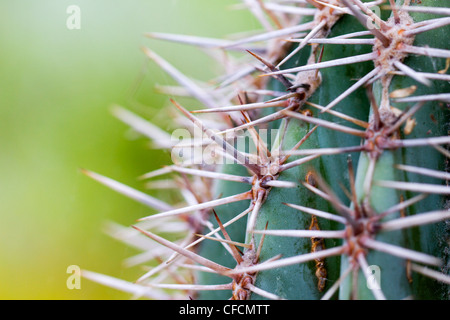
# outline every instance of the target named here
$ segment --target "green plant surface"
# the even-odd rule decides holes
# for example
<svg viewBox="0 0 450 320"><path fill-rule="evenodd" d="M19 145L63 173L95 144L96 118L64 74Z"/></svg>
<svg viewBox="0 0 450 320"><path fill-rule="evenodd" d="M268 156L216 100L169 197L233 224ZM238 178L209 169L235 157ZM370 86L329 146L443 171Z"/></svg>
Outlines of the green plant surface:
<svg viewBox="0 0 450 320"><path fill-rule="evenodd" d="M172 181L182 196L173 205L153 206L159 213L143 216L134 227L137 236L149 238L158 248L159 264L127 289L130 293L179 299L179 294L200 299L289 299L296 300L331 299L448 299L448 217L448 142L448 75L450 52L445 36L449 31L448 18L436 18L436 14L447 16L448 2L425 0L420 4L407 0L396 2L400 10L382 4L381 20L373 11L381 8L358 0L327 0L323 3L308 2L307 6L281 5L270 2L247 4L264 31L230 40L152 33L149 37L199 46L221 61L225 74L212 83L193 80L150 49L144 49L145 54L165 71L180 87L166 88L177 111L167 110L177 124L190 132L199 128L203 136L186 141L198 152L210 149L205 161L222 154L234 160L234 165L193 164L186 158L162 171L150 173L149 178L176 172L183 174ZM120 280L85 271L85 277L116 288ZM236 142L241 132L248 133L248 146L238 146ZM148 125L149 136L160 144L158 130ZM224 228L223 224L244 212L246 216ZM195 235L202 243L193 249L188 244ZM184 233L178 233L171 223L185 225ZM267 142L261 137L265 129L272 129ZM213 185L205 182L197 184L203 178L215 178ZM154 278L157 274L169 278L166 283ZM182 257L176 263L171 256L175 252ZM125 194L137 196L136 191L122 190ZM128 121L132 127L138 127L138 121ZM249 151L252 143L257 152ZM164 296L175 290L174 296Z"/></svg>

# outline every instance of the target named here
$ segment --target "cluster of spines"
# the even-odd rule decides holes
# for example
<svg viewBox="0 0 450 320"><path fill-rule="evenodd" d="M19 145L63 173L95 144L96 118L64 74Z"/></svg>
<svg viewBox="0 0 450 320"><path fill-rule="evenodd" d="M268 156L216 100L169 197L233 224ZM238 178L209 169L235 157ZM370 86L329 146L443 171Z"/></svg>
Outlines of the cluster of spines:
<svg viewBox="0 0 450 320"><path fill-rule="evenodd" d="M398 133L399 128L412 119L427 101L450 101L449 93L404 97L402 92L389 92L389 86L394 75L408 76L422 85L429 85L431 80L449 81L448 74L419 72L406 65L403 60L411 54L450 59L450 50L413 46L415 35L450 24L448 16L415 23L410 17L408 11L448 15L448 9L410 6L408 0L400 7L390 0L391 18L385 22L371 12L370 5L380 5L383 1L364 3L358 0L310 0L311 7L284 5L245 0L267 31L258 35L236 41L229 41L162 34L150 34L154 37L198 45L204 48L246 51L263 65L238 69L223 79L217 90L209 90L186 77L161 57L145 47L144 52L167 72L182 86L183 90L168 89L171 95L181 92L199 100L207 108L190 112L172 99L173 105L205 135L201 142L213 143L216 153L230 158L249 172L244 176L220 172L220 166L206 166L188 162L178 163L144 175L146 179L169 173L180 173L180 178L169 183L169 187L181 188L187 206L175 207L93 172L85 172L92 177L160 212L141 219L133 230L163 245L150 251L146 258L160 259L161 263L143 276L133 286L118 282L125 290L155 298L162 298L168 289L181 290L191 297L204 290L230 290L232 299L248 299L253 294L272 299L285 298L256 286L255 282L259 272L314 261L316 266L317 290L323 292L327 276L324 259L334 256L346 257L347 266L321 298L331 298L352 272L357 275L359 268L367 278L367 252L375 250L406 259L410 269L445 283L450 282L447 275L420 265L441 266L442 259L375 239L379 233L429 224L450 218L449 210L436 210L407 217L385 218L424 199L427 194L449 194L448 186L374 179L377 164L386 150L424 146L432 146L448 157L448 152L441 145L450 143L448 136L403 140ZM256 230L258 215L273 188L297 188L299 181L278 180L283 172L306 164L320 156L360 152L367 160L366 172L356 181L352 160L348 160L349 197L351 205L344 204L318 174L312 170L302 186L330 203L337 214L290 203L281 204L313 215L309 230ZM321 87L321 69L369 61L374 61L374 68L324 107L307 100ZM290 257L274 256L264 261L259 260L265 236L311 238L311 251ZM363 142L353 147L300 148L315 132L318 126L360 138ZM372 114L370 121L360 120L332 109L356 90L367 87ZM115 114L135 129L148 136L161 147L170 149L176 147L169 134L124 109L116 109ZM420 194L381 211L375 210L371 202L372 189L378 187L412 191ZM201 241L216 240L232 255L236 265L232 268L223 266L194 252ZM323 44L372 45L373 52L322 62ZM364 25L371 19L380 27L333 38L327 38L334 24L344 15L352 15ZM226 222L214 215L219 227L215 228L209 219L215 207L242 201L250 201L250 206ZM212 187L211 179L237 182L249 185L249 189L238 194L217 198L210 191ZM257 150L256 156L237 149L225 139L242 129L248 130ZM294 145L285 150L286 128L296 120L313 125ZM215 285L193 284L193 270L216 273L230 278L231 282ZM255 127L270 124L277 120L282 122L272 148L262 140ZM244 242L233 241L225 228L239 221L247 216ZM397 169L447 180L446 172L399 164ZM311 48L304 66L281 68L306 47L308 43ZM314 117L307 106L352 123L361 129ZM180 222L187 236L177 243L159 237L158 232L180 233ZM319 230L317 217L345 225L340 230ZM412 108L396 114L389 102L397 95L396 102L415 102ZM285 92L266 90L270 75L284 87ZM85 271L84 275L113 286L116 281ZM342 239L342 245L325 248L323 238ZM269 40L271 45L264 48L249 45ZM215 117L202 119L193 114L214 113ZM375 298L386 298L381 290L371 290ZM353 281L351 292L357 298L357 281ZM300 43L292 51L286 51L287 44ZM372 88L375 83L381 86L378 97ZM183 147L189 148L197 146L197 141L193 140ZM313 18L308 22L298 24L305 15ZM261 111L268 109L282 108L267 115ZM257 70L263 72L264 77L252 77ZM255 235L263 235L260 241L255 241ZM273 99L262 101L269 94ZM372 34L373 38L358 38ZM224 128L223 123L234 125Z"/></svg>

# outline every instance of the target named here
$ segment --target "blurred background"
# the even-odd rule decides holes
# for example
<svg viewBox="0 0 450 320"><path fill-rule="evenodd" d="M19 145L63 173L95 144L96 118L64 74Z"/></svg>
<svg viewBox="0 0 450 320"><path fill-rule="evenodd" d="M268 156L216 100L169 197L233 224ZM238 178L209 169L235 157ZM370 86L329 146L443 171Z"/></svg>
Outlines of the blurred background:
<svg viewBox="0 0 450 320"><path fill-rule="evenodd" d="M88 0L84 1L44 0L1 0L0 6L0 299L126 299L131 296L82 279L80 290L66 288L67 267L71 265L133 281L143 272L138 268L125 269L121 261L137 252L103 234L102 229L103 222L110 220L129 226L138 218L149 214L149 209L103 186L80 173L79 169L84 167L150 193L136 177L170 162L170 155L149 149L147 140L132 134L125 125L111 115L111 107L116 104L129 108L151 119L168 100L154 91L153 85L173 83L168 76L144 56L140 46L148 46L187 74L206 80L214 76L213 63L195 49L144 38L144 32L156 31L219 37L258 26L247 11L229 9L240 1L180 0ZM80 29L69 30L65 22L72 16L65 11L71 4L80 8Z"/></svg>

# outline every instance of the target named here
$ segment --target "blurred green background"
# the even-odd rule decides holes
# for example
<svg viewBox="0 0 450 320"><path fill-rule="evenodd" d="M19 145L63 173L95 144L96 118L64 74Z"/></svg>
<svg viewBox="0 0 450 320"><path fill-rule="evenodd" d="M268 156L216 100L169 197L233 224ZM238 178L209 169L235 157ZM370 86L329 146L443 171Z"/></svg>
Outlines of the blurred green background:
<svg viewBox="0 0 450 320"><path fill-rule="evenodd" d="M216 37L258 26L245 11L228 10L230 6L242 1L178 0L88 0L84 1L42 0L1 0L0 5L0 236L0 299L126 299L131 296L82 279L80 290L66 288L67 267L74 264L86 269L130 280L136 279L143 272L138 268L127 269L122 266L122 260L136 253L130 248L110 238L102 232L102 224L109 219L129 226L138 218L149 214L150 210L114 192L81 174L78 168L85 168L113 178L144 191L143 184L136 177L171 161L169 155L149 149L146 139L130 134L126 126L110 114L111 105L116 104L136 110L151 119L166 102L167 98L155 92L152 85L173 83L167 75L152 63L148 63L140 47L148 46L183 71L200 79L208 79L213 76L212 64L198 51L185 46L159 42L145 38L143 34L149 31L171 32ZM69 30L65 24L70 15L65 11L69 5L77 5L81 11L81 30Z"/></svg>

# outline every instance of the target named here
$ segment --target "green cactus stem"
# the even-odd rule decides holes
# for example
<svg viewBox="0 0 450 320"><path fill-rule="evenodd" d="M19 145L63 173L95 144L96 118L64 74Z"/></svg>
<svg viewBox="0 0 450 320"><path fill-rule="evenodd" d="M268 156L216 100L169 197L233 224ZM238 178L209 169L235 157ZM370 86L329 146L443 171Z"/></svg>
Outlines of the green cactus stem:
<svg viewBox="0 0 450 320"><path fill-rule="evenodd" d="M450 8L447 0L399 1L309 0L294 4L265 1L246 2L264 29L261 33L236 40L225 40L157 33L148 35L155 38L197 45L222 57L222 51L233 51L233 55L227 55L225 75L213 85L192 80L150 49L144 49L145 54L176 80L181 87L165 89L171 97L171 105L164 111L172 116L179 140L137 116L121 112L118 117L140 132L144 132L160 146L172 152L174 163L144 176L149 179L171 174L178 202L169 204L95 173L85 172L100 182L151 207L157 212L141 219L131 228L128 240L138 238L150 241L145 253L153 267L132 285L88 270L82 273L85 277L109 286L154 299L298 299L448 299L450 279L448 268L449 237L448 174L450 50L446 35L450 32ZM202 105L182 106L176 95L193 97Z"/></svg>

